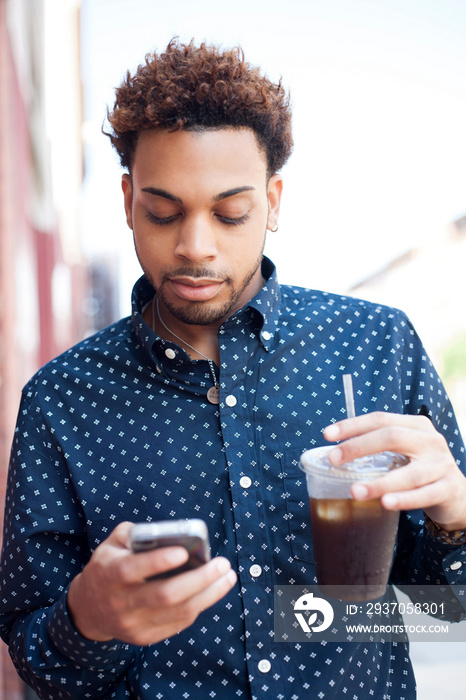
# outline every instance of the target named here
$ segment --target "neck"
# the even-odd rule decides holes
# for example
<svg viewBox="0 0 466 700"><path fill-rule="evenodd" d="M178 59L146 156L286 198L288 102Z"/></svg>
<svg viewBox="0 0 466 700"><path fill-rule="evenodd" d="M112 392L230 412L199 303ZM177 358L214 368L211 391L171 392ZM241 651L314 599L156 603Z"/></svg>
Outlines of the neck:
<svg viewBox="0 0 466 700"><path fill-rule="evenodd" d="M219 351L217 333L217 328L209 326L201 326L181 324L168 314L163 304L159 303L156 295L148 309L150 319L145 319L148 323L158 335L166 340L179 344L193 360L198 359L209 359L219 365Z"/></svg>

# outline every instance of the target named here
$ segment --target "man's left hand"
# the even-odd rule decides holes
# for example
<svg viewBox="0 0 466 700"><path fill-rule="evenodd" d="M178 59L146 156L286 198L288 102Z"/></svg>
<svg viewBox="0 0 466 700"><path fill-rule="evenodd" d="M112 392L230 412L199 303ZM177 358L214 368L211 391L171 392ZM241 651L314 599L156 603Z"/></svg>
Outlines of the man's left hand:
<svg viewBox="0 0 466 700"><path fill-rule="evenodd" d="M362 456L389 450L402 454L410 459L409 464L394 470L373 481L361 482L352 486L352 496L358 500L380 498L385 509L396 510L423 509L429 517L447 531L466 529L466 478L456 464L445 439L435 428L427 417L375 412L338 422L327 427L323 436L330 441L343 441L329 453L330 461L336 466Z"/></svg>

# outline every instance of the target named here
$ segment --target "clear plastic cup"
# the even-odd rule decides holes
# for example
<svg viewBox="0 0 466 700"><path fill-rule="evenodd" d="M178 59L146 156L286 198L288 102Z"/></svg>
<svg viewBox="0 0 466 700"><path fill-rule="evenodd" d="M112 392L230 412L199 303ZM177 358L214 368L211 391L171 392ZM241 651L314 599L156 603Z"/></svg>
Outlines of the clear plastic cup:
<svg viewBox="0 0 466 700"><path fill-rule="evenodd" d="M375 599L384 595L391 567L400 512L386 510L378 498L359 502L353 499L350 492L351 485L356 482L374 480L391 470L409 463L407 458L393 452L384 452L357 459L352 462L335 467L328 461L328 454L335 446L326 446L305 451L301 457L300 468L305 472L309 498L314 554L318 584L323 593L345 600L363 601Z"/></svg>

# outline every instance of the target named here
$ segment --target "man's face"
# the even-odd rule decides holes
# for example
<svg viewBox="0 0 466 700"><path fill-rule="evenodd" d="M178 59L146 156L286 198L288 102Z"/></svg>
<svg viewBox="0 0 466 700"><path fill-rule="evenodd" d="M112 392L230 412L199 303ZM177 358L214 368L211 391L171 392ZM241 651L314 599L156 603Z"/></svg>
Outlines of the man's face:
<svg viewBox="0 0 466 700"><path fill-rule="evenodd" d="M261 262L267 227L272 228L277 222L282 183L280 175L274 175L267 183L266 160L251 129L219 129L199 132L182 131L170 132L154 130L144 132L139 136L132 171L132 183L128 175L124 175L122 184L128 225L133 229L136 251L142 268L158 293L159 299L171 316L179 322L198 325L219 324L253 297L262 286Z"/></svg>

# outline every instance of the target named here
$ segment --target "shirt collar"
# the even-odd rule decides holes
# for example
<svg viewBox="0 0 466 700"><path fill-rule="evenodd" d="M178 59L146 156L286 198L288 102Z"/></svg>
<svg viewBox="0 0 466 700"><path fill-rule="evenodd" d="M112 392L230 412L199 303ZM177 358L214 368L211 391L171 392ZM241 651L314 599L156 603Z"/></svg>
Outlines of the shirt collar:
<svg viewBox="0 0 466 700"><path fill-rule="evenodd" d="M281 292L277 277L276 267L270 259L264 256L262 263L262 274L265 281L263 286L256 296L252 298L244 308L247 309L252 309L258 320L257 326L261 343L266 350L271 350L275 344L277 337L277 331L280 312L281 300Z"/></svg>
<svg viewBox="0 0 466 700"><path fill-rule="evenodd" d="M274 344L280 311L281 295L275 266L270 259L264 256L262 263L262 273L265 283L259 292L240 310L234 314L232 318L227 320L224 325L228 324L233 319L237 319L239 315L250 309L252 309L258 320L257 326L261 343L266 350L270 350ZM158 355L170 344L159 337L145 322L142 317L142 313L146 305L150 302L154 295L154 289L144 274L134 285L132 295L132 328L137 338L150 355Z"/></svg>

